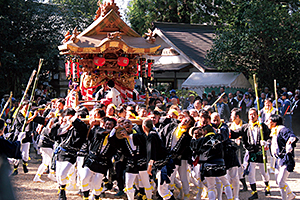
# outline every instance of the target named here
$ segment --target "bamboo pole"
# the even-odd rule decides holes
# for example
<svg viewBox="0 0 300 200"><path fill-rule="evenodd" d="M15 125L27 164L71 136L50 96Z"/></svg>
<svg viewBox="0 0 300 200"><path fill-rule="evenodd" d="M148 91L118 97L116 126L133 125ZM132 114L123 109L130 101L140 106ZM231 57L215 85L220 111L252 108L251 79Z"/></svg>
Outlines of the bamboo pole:
<svg viewBox="0 0 300 200"><path fill-rule="evenodd" d="M11 90L9 98L5 104L1 112L0 117L1 118L5 111L5 110L7 107L12 98L13 93L12 92Z"/></svg>
<svg viewBox="0 0 300 200"><path fill-rule="evenodd" d="M254 73L253 77L254 81L255 92L257 105L258 114L259 128L260 128L261 140L264 140L262 125L261 115L259 111L260 109L258 93L258 85L256 81L256 76ZM265 172L267 172L266 160L265 149L263 145L262 148L263 160Z"/></svg>
<svg viewBox="0 0 300 200"><path fill-rule="evenodd" d="M43 60L41 57L39 61L38 71L37 71L34 83L32 90L30 99L28 108L26 114L24 122L22 129L22 132L24 132L28 119L32 103L35 92L35 88L36 89L39 76L40 71L43 61Z"/></svg>
<svg viewBox="0 0 300 200"><path fill-rule="evenodd" d="M278 106L278 99L277 86L276 79L274 79L274 92L275 96L276 108L276 113L278 116L279 111Z"/></svg>

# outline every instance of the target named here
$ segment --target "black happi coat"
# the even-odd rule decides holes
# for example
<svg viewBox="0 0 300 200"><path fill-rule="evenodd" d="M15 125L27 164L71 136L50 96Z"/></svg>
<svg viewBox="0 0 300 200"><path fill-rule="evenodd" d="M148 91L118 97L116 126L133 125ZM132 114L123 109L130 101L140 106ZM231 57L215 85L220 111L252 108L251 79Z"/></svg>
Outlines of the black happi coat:
<svg viewBox="0 0 300 200"><path fill-rule="evenodd" d="M8 140L4 139L4 137L2 136L0 136L0 157L4 158L5 160L7 157L12 158L19 159L23 158L21 156L20 147L21 145L19 141L12 142Z"/></svg>
<svg viewBox="0 0 300 200"><path fill-rule="evenodd" d="M277 142L278 146L277 153L279 161L278 164L281 166L286 165L287 167L287 171L292 172L293 172L295 165L295 161L294 156L295 158L294 150L291 152L287 154L285 149L286 145L287 142L290 137L295 137L296 139L296 140L292 145L294 149L296 146L297 141L299 140L294 134L291 130L286 127L283 127L279 132L277 136ZM272 149L272 144L271 147ZM277 163L276 164L277 166Z"/></svg>
<svg viewBox="0 0 300 200"><path fill-rule="evenodd" d="M175 132L177 127L178 127L179 123L178 121L167 124L159 133L161 137L161 138L167 149L170 153L173 160L176 165L181 165L181 160L187 160L191 159L191 155L192 153L190 148L189 147L191 139L191 137L187 131L183 133L172 150L172 142L174 135L173 133Z"/></svg>
<svg viewBox="0 0 300 200"><path fill-rule="evenodd" d="M138 173L139 171L143 171L147 170L147 160L146 139L146 135L143 133L137 132L133 129L132 128L133 132L131 135L132 135L132 140L135 147L136 145L136 150L133 150L128 140L129 139L117 139L115 135L111 137L111 141L112 140L116 141L111 143L114 145L118 150L120 150L127 160L126 163L126 172L131 173Z"/></svg>
<svg viewBox="0 0 300 200"><path fill-rule="evenodd" d="M147 162L151 161L149 160L155 160L154 165L157 169L161 169L166 163L164 162L167 161L168 154L169 154L163 143L158 134L155 130L152 129L149 133L147 137L147 143L146 141L147 151Z"/></svg>
<svg viewBox="0 0 300 200"><path fill-rule="evenodd" d="M59 138L60 144L58 154L58 161L67 161L73 164L76 162L77 152L79 151L86 139L87 131L87 126L84 122L77 118L72 124L73 125L65 134L56 136L58 140ZM58 131L60 130L59 128Z"/></svg>
<svg viewBox="0 0 300 200"><path fill-rule="evenodd" d="M226 168L224 160L223 143L224 139L222 135L213 133L209 133L205 135L205 136L198 139L192 139L190 145L191 148L196 159L199 159L199 163L202 163L200 168L202 181L205 177L217 177L222 176L226 174Z"/></svg>
<svg viewBox="0 0 300 200"><path fill-rule="evenodd" d="M236 152L237 148L234 146L234 142L229 139L229 129L227 124L223 123L219 126L221 127L216 127L216 126L214 123L213 126L218 129L218 133L222 135L224 141L223 142L224 159L226 167L226 169L229 169L236 166L239 167L240 165Z"/></svg>
<svg viewBox="0 0 300 200"><path fill-rule="evenodd" d="M18 136L18 133L21 132L22 132L22 128L25 121L25 118L21 112L18 112L17 116L16 114L16 118L11 131L15 133L10 135L9 140L14 141L16 141ZM31 135L33 131L33 122L29 122L25 127L26 136L25 137L22 141L22 143L32 142L32 135Z"/></svg>
<svg viewBox="0 0 300 200"><path fill-rule="evenodd" d="M236 130L232 130L230 131L232 140L242 136L242 137L244 148L248 150L249 152L249 162L263 163L262 146L260 145L261 137L259 126L254 126L254 130L255 128L258 133L257 136L256 143L253 143L251 127L252 125L248 123L249 124L246 124L242 125L242 127ZM265 125L267 124L262 123L263 135L265 141L269 139L270 139L270 129Z"/></svg>
<svg viewBox="0 0 300 200"><path fill-rule="evenodd" d="M109 133L107 133L105 129L104 129L99 126L95 126L91 129L89 137L90 138L87 142L87 156L85 157L83 167L86 166L92 171L106 175L108 169L112 167L112 158L116 153L117 149L111 145L111 142L113 142L113 139L109 139ZM105 146L106 147L102 148L104 144Z"/></svg>

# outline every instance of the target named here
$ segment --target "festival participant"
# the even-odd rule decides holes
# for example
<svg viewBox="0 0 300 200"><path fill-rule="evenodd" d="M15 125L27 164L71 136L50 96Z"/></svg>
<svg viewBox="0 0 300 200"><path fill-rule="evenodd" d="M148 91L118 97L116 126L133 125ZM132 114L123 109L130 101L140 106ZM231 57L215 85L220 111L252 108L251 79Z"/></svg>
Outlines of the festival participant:
<svg viewBox="0 0 300 200"><path fill-rule="evenodd" d="M266 123L271 115L276 114L276 109L274 109L274 107L272 105L272 100L271 98L267 98L264 103L264 107L260 110L261 119L263 123Z"/></svg>
<svg viewBox="0 0 300 200"><path fill-rule="evenodd" d="M188 166L187 162L191 153L189 147L188 149L190 143L191 137L188 132L190 128L194 126L195 122L194 117L189 116L184 118L179 124L177 121L167 124L161 131L160 136L168 151L171 152L171 156L175 163L176 167L174 171L171 176L171 189L174 189L174 182L177 170L179 172L181 183L182 181L182 190L181 195L183 192L184 199L188 199L190 195L189 192L189 186L187 172Z"/></svg>
<svg viewBox="0 0 300 200"><path fill-rule="evenodd" d="M229 138L229 129L226 123L221 122L221 119L219 114L215 112L216 113L212 113L211 117L211 121L213 125L214 128L216 128L216 133L221 134L223 137L223 141L224 159L227 172L227 177L233 188L233 192L234 200L238 200L239 198L239 182L238 167L240 167L240 164L237 157L236 152L235 153L236 149L232 144L232 142ZM222 194L221 189L220 191L218 195L220 199ZM222 189L222 183L219 188ZM218 186L217 184L217 188L218 190Z"/></svg>
<svg viewBox="0 0 300 200"><path fill-rule="evenodd" d="M223 98L220 98L218 102L214 105L216 105L216 110L219 114L222 119L226 121L224 122L228 122L229 120L230 114L230 110L228 105L223 102Z"/></svg>
<svg viewBox="0 0 300 200"><path fill-rule="evenodd" d="M145 133L147 136L147 141L146 145L147 149L147 160L148 166L147 173L152 176L152 168L155 168L157 170L156 177L158 181L157 182L158 192L159 194L162 198L164 200L170 199L171 200L175 200L175 199L172 193L169 189L169 184L167 184L171 181L166 177L170 176L173 170L169 163L173 162L169 160L168 155L169 154L158 134L154 129L152 120L148 118L144 120L142 124L142 128ZM162 172L162 168L164 168L163 170Z"/></svg>
<svg viewBox="0 0 300 200"><path fill-rule="evenodd" d="M124 190L129 200L133 200L135 191L133 187L133 183L137 176L139 176L143 184L145 191L147 199L152 199L152 187L149 181L149 176L147 172L147 160L146 139L145 134L138 132L134 129L130 120L126 119L123 124L124 128L120 128L112 137L120 137L119 141L114 143L115 147L122 150L123 155L125 156L127 160L125 178L125 183L126 187Z"/></svg>
<svg viewBox="0 0 300 200"><path fill-rule="evenodd" d="M272 104L272 100L271 98L267 98L264 103L264 107L260 110L261 120L262 122L267 123L270 116L274 114L276 114L276 109L273 108ZM271 156L270 159L270 173L273 174L274 174L275 166L275 160L273 156Z"/></svg>
<svg viewBox="0 0 300 200"><path fill-rule="evenodd" d="M276 157L276 163L275 176L276 182L280 189L282 200L287 200L294 199L296 196L291 190L289 186L286 182L290 172L293 172L295 165L294 153L294 149L298 140L298 138L294 135L292 131L283 125L283 121L281 116L277 115L271 115L268 122L268 126L271 130L271 134L272 138L271 143L271 150L272 156Z"/></svg>
<svg viewBox="0 0 300 200"><path fill-rule="evenodd" d="M237 150L237 155L239 162L241 165L238 169L239 178L243 186L243 189L239 191L243 192L248 190L247 187L246 181L244 175L244 168L242 164L244 159L245 151L241 138L241 137L232 140L235 142ZM229 125L229 129L232 130L236 130L242 127L243 123L244 125L245 123L241 118L241 110L238 108L233 108L231 112L231 122Z"/></svg>
<svg viewBox="0 0 300 200"><path fill-rule="evenodd" d="M105 129L101 128L95 118L90 119L90 127L89 138L90 138L87 142L87 156L85 157L82 171L81 175L81 179L83 195L83 200L89 200L89 192L93 190L94 198L96 200L100 200L100 195L103 189L101 186L103 178L105 177L109 168L112 167L112 163L111 158L115 154L116 150L113 146L110 145L109 134L113 127L116 126L117 121L112 118L107 119L105 127L109 129ZM110 123L114 124L111 127Z"/></svg>
<svg viewBox="0 0 300 200"><path fill-rule="evenodd" d="M29 118L26 123L25 128L26 136L23 140L21 146L22 157L23 165L23 169L24 173L28 173L28 167L27 169L29 157L30 142L32 141L32 130L33 132L32 123L33 119L38 115L38 112L35 112L33 116L31 112L29 114ZM15 122L12 127L12 131L15 134L11 134L10 140L12 141L16 141L17 136L22 130L25 120L26 114L28 109L29 103L28 101L25 101L22 106L21 110L17 114ZM12 174L13 175L17 175L18 173L18 169L19 161L17 160L14 165L14 170Z"/></svg>
<svg viewBox="0 0 300 200"><path fill-rule="evenodd" d="M217 177L221 180L224 186L226 196L228 200L233 200L232 190L231 189L230 184L226 177L226 168L224 160L223 145L223 136L220 134L215 134L213 127L211 125L207 125L202 128L204 132L204 137L198 138L199 139L193 138L190 145L192 149L199 158L199 162L203 163L202 164L201 169L201 173L202 181L204 177L207 182L208 192L208 198L211 200L216 200L216 195L215 187L216 177Z"/></svg>
<svg viewBox="0 0 300 200"><path fill-rule="evenodd" d="M292 105L289 99L288 98L288 94L285 92L284 92L281 97L283 101L282 107L282 111L281 113L283 116L284 121L284 125L288 128L292 130L292 118L291 113Z"/></svg>
<svg viewBox="0 0 300 200"><path fill-rule="evenodd" d="M74 109L70 108L67 108L64 113L65 117L63 118L65 123L58 132L58 136L60 140L60 144L57 150L56 172L57 180L60 189L59 196L59 200L66 200L66 195L65 191L67 182L68 173L69 171L76 161L77 153L80 149L86 138L87 132L87 127L85 123L78 119Z"/></svg>
<svg viewBox="0 0 300 200"><path fill-rule="evenodd" d="M254 108L249 109L249 123L244 125L240 128L236 130L231 130L231 139L235 139L241 136L243 140L244 147L248 150L249 154L248 165L246 169L250 175L248 177L252 191L252 195L247 199L258 199L258 196L256 188L255 168L257 164L258 165L264 182L266 186L265 189L265 196L270 195L270 191L269 180L270 178L268 172L265 172L264 166L263 161L264 163L262 152L262 147L260 143L261 139L260 129L258 119L258 111ZM269 140L270 131L266 125L262 123L263 134L264 140Z"/></svg>
<svg viewBox="0 0 300 200"><path fill-rule="evenodd" d="M203 182L201 180L201 176L200 171L201 167L201 163L199 163L199 158L196 152L194 151L192 151L192 162L193 160L191 174L190 173L191 178L191 182L197 187L197 192L196 199L197 199L201 200L202 196L201 195L203 190L205 186ZM189 134L196 140L204 136L204 133L201 126L198 127L194 127L190 129Z"/></svg>
<svg viewBox="0 0 300 200"><path fill-rule="evenodd" d="M54 118L54 115L50 120L46 127L44 127L40 134L40 136L38 146L42 155L42 162L37 171L35 176L33 180L35 182L44 182L41 178L42 173L50 166L53 153L53 149L55 141L55 132L51 131L51 128L53 124L57 121L57 118ZM56 181L55 174L54 170L50 169L50 173L48 174L48 178L54 181Z"/></svg>
<svg viewBox="0 0 300 200"><path fill-rule="evenodd" d="M115 105L111 103L111 104L108 105L106 111L106 116L111 118L115 118L113 119L117 120L115 115L116 113L116 106Z"/></svg>
<svg viewBox="0 0 300 200"><path fill-rule="evenodd" d="M1 199L15 199L13 192L13 189L10 183L9 178L10 169L9 164L7 160L8 156L10 158L21 159L21 150L20 152L21 143L24 138L26 134L25 132L19 133L17 140L14 142L7 140L4 137L5 121L2 119L0 119L0 161L1 163L0 168L1 172L0 176L1 184L0 192L1 196Z"/></svg>

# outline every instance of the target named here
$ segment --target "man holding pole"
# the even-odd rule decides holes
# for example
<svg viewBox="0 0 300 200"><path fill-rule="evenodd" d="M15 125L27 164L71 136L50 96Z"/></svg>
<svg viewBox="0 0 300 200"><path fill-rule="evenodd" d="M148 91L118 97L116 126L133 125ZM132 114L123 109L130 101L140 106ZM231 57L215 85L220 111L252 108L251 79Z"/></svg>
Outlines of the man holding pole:
<svg viewBox="0 0 300 200"><path fill-rule="evenodd" d="M256 165L258 165L264 182L266 186L265 191L265 195L270 195L269 175L264 168L264 160L262 150L262 146L265 146L265 144L261 144L269 139L270 131L267 126L263 123L261 124L263 133L263 141L260 132L260 125L258 121L258 111L254 108L249 109L249 123L242 125L242 127L236 130L231 130L231 139L235 139L241 136L243 141L244 146L248 153L249 158L247 168L245 169L245 173L249 173L249 180L252 191L252 196L247 199L258 199L258 195L257 193L256 186L255 171Z"/></svg>

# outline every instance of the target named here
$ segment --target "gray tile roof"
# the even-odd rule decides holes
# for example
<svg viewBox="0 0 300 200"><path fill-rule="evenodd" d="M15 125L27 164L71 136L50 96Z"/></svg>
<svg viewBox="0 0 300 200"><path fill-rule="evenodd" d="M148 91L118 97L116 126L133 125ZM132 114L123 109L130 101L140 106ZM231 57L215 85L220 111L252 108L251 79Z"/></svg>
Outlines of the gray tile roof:
<svg viewBox="0 0 300 200"><path fill-rule="evenodd" d="M209 67L205 64L205 56L207 52L211 47L213 43L214 35L214 27L206 25L196 25L176 23L154 22L155 28L159 30L166 38L162 40L170 40L166 43L171 43L170 45L182 55L182 53L186 55L194 66L198 67L200 71L208 70L216 70L215 68Z"/></svg>

